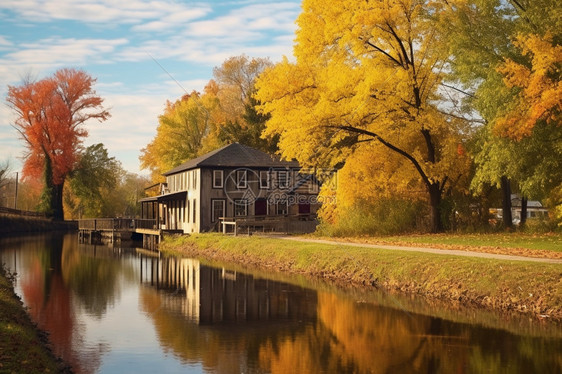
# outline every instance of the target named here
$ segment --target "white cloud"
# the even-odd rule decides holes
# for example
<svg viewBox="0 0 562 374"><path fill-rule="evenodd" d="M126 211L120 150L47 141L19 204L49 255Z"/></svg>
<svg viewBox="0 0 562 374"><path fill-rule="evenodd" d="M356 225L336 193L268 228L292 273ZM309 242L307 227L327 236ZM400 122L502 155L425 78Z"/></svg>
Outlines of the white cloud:
<svg viewBox="0 0 562 374"><path fill-rule="evenodd" d="M15 79L14 72L20 72L22 68L43 71L63 66L74 65L84 65L87 63L106 63L110 54L114 52L120 46L128 44L128 40L123 38L111 40L101 39L49 38L30 43L23 43L19 45L17 50L12 50L4 54L0 60L0 76L4 76L9 73Z"/></svg>
<svg viewBox="0 0 562 374"><path fill-rule="evenodd" d="M148 21L171 17L175 14L191 19L199 17L210 11L209 5L201 5L193 6L167 0L152 0L148 1L138 0L124 0L118 1L108 0L4 0L0 4L0 9L5 9L28 21L39 22L46 22L56 20L73 20L88 23L137 24Z"/></svg>
<svg viewBox="0 0 562 374"><path fill-rule="evenodd" d="M0 48L3 47L9 46L13 46L13 43L5 38L4 36L0 35Z"/></svg>
<svg viewBox="0 0 562 374"><path fill-rule="evenodd" d="M104 143L110 154L122 162L124 167L131 172L138 172L140 150L150 142L156 133L158 117L163 111L166 100L175 100L183 95L185 91L202 90L212 76L212 67L220 65L228 57L244 54L253 57L269 57L275 62L283 55L291 55L296 19L300 11L300 1L277 2L268 0L237 1L233 0L208 1L145 0L1 0L0 15L10 15L10 19L2 19L0 42L0 97L5 97L6 84L16 84L29 70L41 78L62 66L77 66L98 75L96 90L112 113L112 117L104 123L88 123L89 136L84 144ZM10 155L20 156L24 148L14 130L6 124L8 111L0 109L0 159ZM70 23L72 28L59 20L74 21L81 24ZM164 68L158 67L151 59L152 55ZM25 35L40 35L34 39L24 39ZM180 83L172 80L165 69ZM110 28L112 35L104 34Z"/></svg>

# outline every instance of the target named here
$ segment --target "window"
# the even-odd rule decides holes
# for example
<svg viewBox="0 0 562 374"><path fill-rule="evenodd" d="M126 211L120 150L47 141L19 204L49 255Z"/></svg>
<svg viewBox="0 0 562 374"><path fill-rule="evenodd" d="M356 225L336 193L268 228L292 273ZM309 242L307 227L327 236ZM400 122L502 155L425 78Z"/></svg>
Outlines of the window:
<svg viewBox="0 0 562 374"><path fill-rule="evenodd" d="M235 216L246 216L247 214L247 200L243 199L239 199L234 201L235 205Z"/></svg>
<svg viewBox="0 0 562 374"><path fill-rule="evenodd" d="M189 222L190 222L190 200L187 200L186 205L186 221Z"/></svg>
<svg viewBox="0 0 562 374"><path fill-rule="evenodd" d="M212 202L212 222L215 222L219 220L219 218L224 217L225 215L225 207L226 201L223 199L213 199Z"/></svg>
<svg viewBox="0 0 562 374"><path fill-rule="evenodd" d="M213 173L213 188L222 188L223 186L223 171L221 170L214 170Z"/></svg>
<svg viewBox="0 0 562 374"><path fill-rule="evenodd" d="M311 210L311 208L310 203L306 202L303 202L298 204L298 210L299 214L310 214Z"/></svg>
<svg viewBox="0 0 562 374"><path fill-rule="evenodd" d="M197 170L194 170L193 173L193 189L197 189Z"/></svg>
<svg viewBox="0 0 562 374"><path fill-rule="evenodd" d="M254 206L255 210L254 215L257 216L263 216L267 215L268 208L267 205L267 199L263 198L259 198L255 201Z"/></svg>
<svg viewBox="0 0 562 374"><path fill-rule="evenodd" d="M247 188L247 170L237 170L237 188Z"/></svg>
<svg viewBox="0 0 562 374"><path fill-rule="evenodd" d="M288 201L286 200L278 200L276 204L276 214L279 215L287 215L288 213Z"/></svg>
<svg viewBox="0 0 562 374"><path fill-rule="evenodd" d="M270 173L267 171L260 171L260 189L269 189L269 177Z"/></svg>
<svg viewBox="0 0 562 374"><path fill-rule="evenodd" d="M193 221L194 225L196 223L197 211L196 206L197 208L196 199L193 199Z"/></svg>
<svg viewBox="0 0 562 374"><path fill-rule="evenodd" d="M289 183L288 172L286 171L278 171L277 176L278 174L278 185L280 189L284 189L288 188Z"/></svg>

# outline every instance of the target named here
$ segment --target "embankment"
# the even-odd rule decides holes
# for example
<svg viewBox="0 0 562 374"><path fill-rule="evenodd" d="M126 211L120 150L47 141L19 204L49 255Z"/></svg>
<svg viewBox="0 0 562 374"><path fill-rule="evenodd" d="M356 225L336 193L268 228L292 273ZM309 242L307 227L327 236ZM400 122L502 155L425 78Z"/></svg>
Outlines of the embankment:
<svg viewBox="0 0 562 374"><path fill-rule="evenodd" d="M329 245L318 243L289 241L266 237L229 237L218 234L200 234L167 238L161 246L162 251L196 257L202 257L217 261L236 263L250 268L306 275L330 280L340 284L382 288L390 292L397 291L463 304L508 311L517 311L553 321L562 321L562 265L556 264L451 256L419 252L398 251L376 248L368 248L345 245Z"/></svg>
<svg viewBox="0 0 562 374"><path fill-rule="evenodd" d="M46 218L23 216L8 214L0 214L0 236L17 235L27 233L54 231L71 231L79 229L76 221L57 221Z"/></svg>
<svg viewBox="0 0 562 374"><path fill-rule="evenodd" d="M47 337L44 332L39 331L26 312L19 298L15 294L11 283L1 265L0 267L0 332L0 373L72 373L71 369L61 360L55 357L48 347Z"/></svg>

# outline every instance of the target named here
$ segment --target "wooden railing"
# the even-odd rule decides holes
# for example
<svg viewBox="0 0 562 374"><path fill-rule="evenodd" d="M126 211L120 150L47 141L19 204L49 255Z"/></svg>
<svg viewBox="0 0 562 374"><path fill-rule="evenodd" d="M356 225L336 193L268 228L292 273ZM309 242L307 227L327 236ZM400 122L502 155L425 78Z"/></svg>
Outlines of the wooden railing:
<svg viewBox="0 0 562 374"><path fill-rule="evenodd" d="M220 230L224 233L232 233L235 235L245 231L249 232L253 231L274 232L313 232L317 224L315 215L311 214L300 214L302 215L266 216L250 216L228 217L219 217Z"/></svg>
<svg viewBox="0 0 562 374"><path fill-rule="evenodd" d="M26 211L20 210L4 207L0 207L0 213L10 214L14 215L25 216L35 217L46 218L46 214L37 212L30 211Z"/></svg>
<svg viewBox="0 0 562 374"><path fill-rule="evenodd" d="M98 218L96 219L83 219L79 220L79 230L100 231L134 231L137 229L156 229L157 225L157 219L143 219L121 218Z"/></svg>

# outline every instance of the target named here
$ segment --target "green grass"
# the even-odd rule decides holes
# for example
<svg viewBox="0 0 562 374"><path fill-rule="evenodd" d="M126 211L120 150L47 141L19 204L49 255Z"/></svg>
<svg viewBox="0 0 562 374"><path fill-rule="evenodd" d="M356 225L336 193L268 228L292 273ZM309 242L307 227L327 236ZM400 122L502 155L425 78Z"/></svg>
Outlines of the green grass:
<svg viewBox="0 0 562 374"><path fill-rule="evenodd" d="M381 286L391 290L398 290L504 310L517 310L537 314L546 314L557 319L562 319L562 267L558 264L537 263L439 255L416 252L408 252L346 246L344 242L338 246L289 241L272 238L248 237L228 237L217 234L201 234L167 239L161 249L223 261L233 262L251 267L301 274L328 279L349 284Z"/></svg>
<svg viewBox="0 0 562 374"><path fill-rule="evenodd" d="M448 245L472 247L483 246L489 247L516 248L538 250L545 250L558 252L562 252L562 234L557 233L541 234L511 233L487 233L485 234L429 234L411 235L364 237L348 238L352 239L365 240L390 244L403 243L434 245Z"/></svg>
<svg viewBox="0 0 562 374"><path fill-rule="evenodd" d="M38 331L29 318L24 309L20 301L13 292L13 289L10 282L6 277L4 271L0 267L0 373L57 373L62 371L59 363L47 348L44 341L40 336Z"/></svg>

